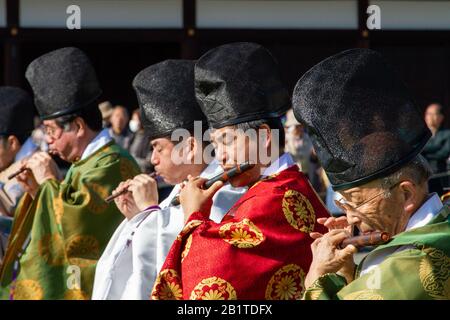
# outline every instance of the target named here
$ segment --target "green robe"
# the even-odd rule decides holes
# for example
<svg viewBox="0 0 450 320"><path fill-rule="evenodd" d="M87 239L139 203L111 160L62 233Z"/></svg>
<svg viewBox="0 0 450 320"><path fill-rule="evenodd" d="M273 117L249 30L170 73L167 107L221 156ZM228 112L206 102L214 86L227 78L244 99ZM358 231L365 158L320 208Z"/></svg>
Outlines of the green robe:
<svg viewBox="0 0 450 320"><path fill-rule="evenodd" d="M394 248L402 246L410 246L409 249L399 251L389 256L380 264L368 273L360 276L361 262L356 271L355 280L347 284L345 278L336 274L326 274L315 281L312 286L307 289L304 296L305 300L328 299L338 300L379 299L401 300L450 299L450 208L445 206L429 224L419 228L404 232L394 237L392 241L385 245L380 246L370 253L366 258L384 249Z"/></svg>
<svg viewBox="0 0 450 320"><path fill-rule="evenodd" d="M11 294L13 299L89 299L91 295L96 264L114 231L123 219L114 202L108 204L104 200L117 186L120 182L133 177L140 172L136 163L126 151L114 143L110 142L86 158L72 165L62 183L50 179L42 184L34 201L27 193L21 200L15 212L15 217L5 258L0 270L0 299L9 299ZM19 261L18 276L13 282L14 264ZM17 258L23 250L23 255Z"/></svg>

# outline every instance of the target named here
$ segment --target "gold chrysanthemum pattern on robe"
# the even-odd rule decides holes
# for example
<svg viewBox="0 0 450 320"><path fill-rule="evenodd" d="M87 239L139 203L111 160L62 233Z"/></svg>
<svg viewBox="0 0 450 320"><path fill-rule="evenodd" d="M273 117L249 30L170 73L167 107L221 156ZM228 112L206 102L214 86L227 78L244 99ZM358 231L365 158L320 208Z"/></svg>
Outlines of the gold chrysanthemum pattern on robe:
<svg viewBox="0 0 450 320"><path fill-rule="evenodd" d="M380 294L373 290L362 290L358 291L352 292L343 297L343 300L383 300L383 298Z"/></svg>
<svg viewBox="0 0 450 320"><path fill-rule="evenodd" d="M318 300L321 298L320 297L324 291L325 290L319 278L314 281L312 285L305 290L302 298L303 300L307 299L308 300Z"/></svg>
<svg viewBox="0 0 450 320"><path fill-rule="evenodd" d="M190 234L186 241L185 247L181 255L181 261L182 263L188 254L192 243L192 234Z"/></svg>
<svg viewBox="0 0 450 320"><path fill-rule="evenodd" d="M203 223L203 221L199 220L192 220L187 223L177 237L176 240L181 241L182 241L184 235L188 234L190 232L197 227Z"/></svg>
<svg viewBox="0 0 450 320"><path fill-rule="evenodd" d="M151 298L153 300L178 300L182 299L182 289L180 285L180 279L177 272L172 269L165 269L159 273L154 285Z"/></svg>
<svg viewBox="0 0 450 320"><path fill-rule="evenodd" d="M450 259L443 251L432 248L428 248L423 250L427 254L421 261L419 269L419 276L424 289L428 295L435 299L444 300L450 299Z"/></svg>
<svg viewBox="0 0 450 320"><path fill-rule="evenodd" d="M309 200L305 196L299 192L295 190L287 190L284 195L282 202L282 209L285 216L290 225L301 232L308 233L313 231L315 223L315 212L313 207Z"/></svg>
<svg viewBox="0 0 450 320"><path fill-rule="evenodd" d="M62 196L62 193L60 192L57 197L54 198L52 203L53 207L54 214L55 216L55 220L57 224L61 224L63 215L64 215L64 208Z"/></svg>
<svg viewBox="0 0 450 320"><path fill-rule="evenodd" d="M34 280L26 279L28 280L20 280L15 283L15 287L13 293L14 300L42 300L44 297L44 292L41 286L38 281Z"/></svg>
<svg viewBox="0 0 450 320"><path fill-rule="evenodd" d="M39 255L48 265L57 266L63 265L65 261L64 242L59 234L55 233L56 234L46 234L39 240L38 245L38 249Z"/></svg>
<svg viewBox="0 0 450 320"><path fill-rule="evenodd" d="M86 267L96 263L100 255L100 246L98 240L94 236L86 235L77 235L69 239L66 249L68 260L70 264L78 265L80 267Z"/></svg>
<svg viewBox="0 0 450 320"><path fill-rule="evenodd" d="M198 284L196 286L191 293L190 298L192 300L237 300L237 296L236 292L234 288L230 283L225 280L218 277L209 277L211 278L204 279Z"/></svg>
<svg viewBox="0 0 450 320"><path fill-rule="evenodd" d="M293 264L288 264L277 270L270 280L267 286L265 296L266 300L301 300L304 289L304 285L305 273L299 265Z"/></svg>
<svg viewBox="0 0 450 320"><path fill-rule="evenodd" d="M72 289L65 292L64 299L67 300L88 300L90 299L88 295L84 292L82 290L76 289Z"/></svg>
<svg viewBox="0 0 450 320"><path fill-rule="evenodd" d="M220 227L219 232L220 237L226 242L236 247L241 248L251 248L257 246L264 241L265 237L259 228L251 221L247 217L241 221L237 222L233 222L227 223Z"/></svg>
<svg viewBox="0 0 450 320"><path fill-rule="evenodd" d="M311 288L309 288L307 292L308 292L309 301L310 300L318 300L323 291L323 289ZM303 298L304 300L304 297Z"/></svg>
<svg viewBox="0 0 450 320"><path fill-rule="evenodd" d="M88 207L89 211L95 214L100 214L106 211L108 207L108 203L104 199L109 196L109 192L107 188L97 183L90 183L88 187L84 186L83 192L89 195L88 202ZM89 190L86 189L89 188Z"/></svg>

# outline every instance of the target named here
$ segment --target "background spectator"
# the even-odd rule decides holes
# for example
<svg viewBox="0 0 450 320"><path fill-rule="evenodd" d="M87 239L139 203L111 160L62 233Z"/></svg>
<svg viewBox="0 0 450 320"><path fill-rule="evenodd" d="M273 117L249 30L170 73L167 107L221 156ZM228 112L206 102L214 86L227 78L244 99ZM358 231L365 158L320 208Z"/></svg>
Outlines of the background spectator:
<svg viewBox="0 0 450 320"><path fill-rule="evenodd" d="M129 148L133 134L128 127L129 117L127 109L124 106L118 105L113 109L111 116L110 121L111 122L110 135L115 141L119 145L125 149Z"/></svg>
<svg viewBox="0 0 450 320"><path fill-rule="evenodd" d="M149 141L146 137L144 130L141 124L139 108L133 111L131 119L129 123L129 127L130 131L134 133L131 142L129 149L130 154L135 158L139 165L143 173L149 173L153 171L153 166L150 161L151 155L151 150Z"/></svg>
<svg viewBox="0 0 450 320"><path fill-rule="evenodd" d="M103 127L103 128L107 128L111 126L110 119L113 111L113 107L111 103L109 101L105 101L101 103L100 102L99 107L100 111L102 115Z"/></svg>
<svg viewBox="0 0 450 320"><path fill-rule="evenodd" d="M432 136L422 151L423 156L427 159L434 173L439 173L447 171L447 160L450 154L450 130L446 129L442 126L444 119L443 108L441 104L437 103L432 103L426 108L425 115L425 121L432 134ZM448 177L444 177L440 178L435 178L430 180L430 191L438 192L439 194L443 194L443 188L448 187Z"/></svg>

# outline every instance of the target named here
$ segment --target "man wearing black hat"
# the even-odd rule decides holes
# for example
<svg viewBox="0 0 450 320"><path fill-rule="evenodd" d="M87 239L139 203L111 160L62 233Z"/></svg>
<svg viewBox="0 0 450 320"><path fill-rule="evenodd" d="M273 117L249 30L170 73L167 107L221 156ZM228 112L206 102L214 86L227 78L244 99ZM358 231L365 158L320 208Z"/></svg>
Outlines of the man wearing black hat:
<svg viewBox="0 0 450 320"><path fill-rule="evenodd" d="M21 160L31 155L37 148L30 137L33 127L33 122L34 108L31 97L23 90L18 87L0 87L0 122L0 185L9 196L15 205L24 191L17 182L16 179L9 180L8 177L19 169ZM9 208L4 208L6 212L0 207L1 214L10 214Z"/></svg>
<svg viewBox="0 0 450 320"><path fill-rule="evenodd" d="M92 290L95 265L114 230L120 222L121 214L113 204L107 204L104 200L121 181L132 177L139 172L137 165L130 155L113 143L106 130L101 131L102 121L97 105L101 91L98 85L95 72L85 54L77 48L62 48L39 57L28 66L26 76L34 92L34 101L46 130L46 138L51 152L72 164L63 182L57 179L57 166L50 156L43 152L35 153L23 166L28 169L17 177L27 192L16 210L15 219L0 276L0 297L12 299L89 299Z"/></svg>
<svg viewBox="0 0 450 320"><path fill-rule="evenodd" d="M152 294L152 299L300 299L304 286L304 276L311 261L309 232L315 229L315 218L328 216L326 210L307 180L288 154L283 153L284 135L277 135L277 130L283 132L280 116L290 108L290 101L287 91L281 82L276 63L271 55L265 48L253 43L233 43L216 48L208 52L197 61L195 68L195 83L196 97L212 129L212 140L215 147L216 157L223 168L229 168L245 161L253 162L253 168L229 180L232 186L246 186L251 187L228 212L221 223L216 223L209 218L211 199L222 183L217 181L210 189L203 190L204 179L191 177L180 193L180 199L187 223L172 247L157 279Z"/></svg>
<svg viewBox="0 0 450 320"><path fill-rule="evenodd" d="M115 199L116 204L126 218L116 231L108 245L97 266L94 288L93 299L149 299L156 276L165 260L168 251L184 224L184 216L181 206L170 204L180 191L180 184L189 175L209 178L223 171L216 161L210 163L202 156L210 143L203 141L203 135L207 128L206 119L197 103L194 92L194 61L184 60L167 60L142 70L134 79L133 84L138 99L147 140L153 147L151 162L159 176L166 182L175 186L168 197L159 203L155 178L143 174L120 184L115 193L127 188L130 192ZM211 218L219 222L230 207L235 203L246 189L226 186L215 195ZM175 138L179 133L184 136L180 143ZM195 123L200 127L196 132Z"/></svg>
<svg viewBox="0 0 450 320"><path fill-rule="evenodd" d="M391 66L377 52L367 49L353 49L339 53L321 62L308 71L297 83L293 96L295 117L309 129L318 157L329 178L334 190L342 195L341 201L336 203L346 212L346 217L323 219L318 221L330 229L327 234L315 233L310 234L315 240L312 246L313 258L310 270L306 278L306 299L449 299L450 234L449 209L442 204L437 194L429 194L427 183L431 171L426 161L420 154L431 135L405 86ZM356 247L365 244L380 245L369 253L355 269L353 258ZM365 241L351 245L341 245L342 241L350 236L354 228L358 229L361 236L368 236ZM386 243L387 237L381 238L383 232L394 238Z"/></svg>
<svg viewBox="0 0 450 320"><path fill-rule="evenodd" d="M21 160L29 156L35 152L37 148L30 137L33 127L33 117L34 109L31 98L28 93L19 88L6 86L0 88L0 129L0 265L6 248L6 244L12 221L11 216L17 203L24 191L16 179L7 178L21 167Z"/></svg>

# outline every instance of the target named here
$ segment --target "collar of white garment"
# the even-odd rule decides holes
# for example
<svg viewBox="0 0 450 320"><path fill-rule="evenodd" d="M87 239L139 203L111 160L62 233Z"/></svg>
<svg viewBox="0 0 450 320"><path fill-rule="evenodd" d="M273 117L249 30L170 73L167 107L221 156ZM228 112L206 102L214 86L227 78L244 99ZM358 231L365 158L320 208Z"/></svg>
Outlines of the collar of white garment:
<svg viewBox="0 0 450 320"><path fill-rule="evenodd" d="M410 218L405 231L425 226L427 224L438 214L443 207L443 205L437 193L434 193L429 195L428 199L425 202Z"/></svg>
<svg viewBox="0 0 450 320"><path fill-rule="evenodd" d="M289 153L285 153L278 158L278 159L271 163L271 165L265 169L262 175L264 177L266 177L277 173L282 171L286 169L294 164L292 157Z"/></svg>
<svg viewBox="0 0 450 320"><path fill-rule="evenodd" d="M112 139L109 133L108 129L103 129L88 145L84 151L82 155L80 160L82 160L86 158L98 150L112 140Z"/></svg>

